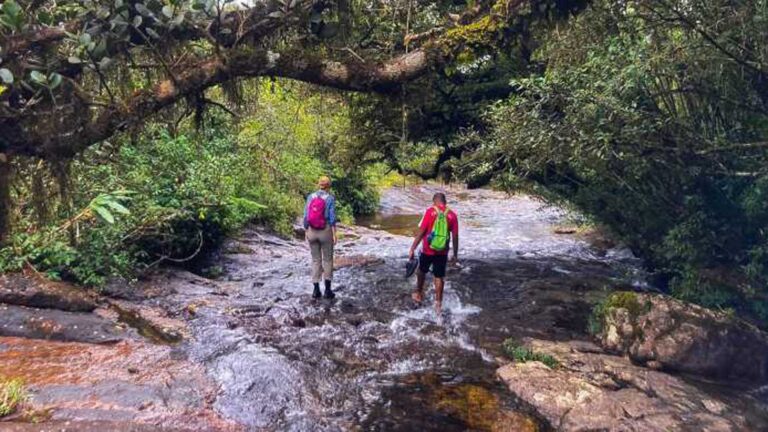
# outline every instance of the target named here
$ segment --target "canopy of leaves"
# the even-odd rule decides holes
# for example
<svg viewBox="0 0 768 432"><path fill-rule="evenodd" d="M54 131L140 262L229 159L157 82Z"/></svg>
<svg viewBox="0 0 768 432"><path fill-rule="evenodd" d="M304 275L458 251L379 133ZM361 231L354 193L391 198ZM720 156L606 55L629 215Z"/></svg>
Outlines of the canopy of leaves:
<svg viewBox="0 0 768 432"><path fill-rule="evenodd" d="M513 80L517 93L487 111L493 125L482 144L457 165L469 180L482 183L492 179L507 188L525 187L572 203L615 230L658 271L662 285L668 284L676 295L711 306L738 306L768 318L768 267L765 260L768 255L768 86L768 8L764 2L650 0L634 2L595 2L586 12L541 37L542 44L533 57L547 66L544 72Z"/></svg>
<svg viewBox="0 0 768 432"><path fill-rule="evenodd" d="M561 2L501 0L497 3L457 4L452 2L382 1L359 2L314 0L270 0L247 2L228 0L133 0L27 1L5 0L0 11L0 32L3 92L0 97L0 153L40 156L49 159L71 157L91 145L127 128L137 127L158 111L188 98L204 99L205 89L244 77L286 77L342 89L386 92L448 62L462 52L480 46L492 46L517 33L528 20L559 16L579 6L580 2Z"/></svg>

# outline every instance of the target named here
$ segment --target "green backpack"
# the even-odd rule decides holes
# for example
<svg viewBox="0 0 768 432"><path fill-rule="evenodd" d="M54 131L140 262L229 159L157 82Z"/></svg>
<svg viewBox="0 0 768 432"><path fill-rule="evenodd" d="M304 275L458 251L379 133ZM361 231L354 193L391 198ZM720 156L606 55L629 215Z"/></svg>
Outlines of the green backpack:
<svg viewBox="0 0 768 432"><path fill-rule="evenodd" d="M448 237L449 233L446 213L449 210L441 211L437 208L434 209L437 211L437 217L432 228L432 230L428 237L428 243L430 248L435 251L443 251L447 249L448 245Z"/></svg>

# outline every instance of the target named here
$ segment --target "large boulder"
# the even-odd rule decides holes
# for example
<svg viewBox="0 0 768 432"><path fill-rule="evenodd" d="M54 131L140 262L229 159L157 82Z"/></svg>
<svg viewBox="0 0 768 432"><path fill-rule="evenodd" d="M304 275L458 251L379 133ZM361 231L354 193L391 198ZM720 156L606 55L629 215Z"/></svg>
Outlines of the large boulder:
<svg viewBox="0 0 768 432"><path fill-rule="evenodd" d="M555 367L549 367L537 361L510 363L498 369L497 375L519 399L525 405L529 406L555 430L567 432L586 431L632 431L641 432L672 431L703 431L718 432L767 430L765 419L745 411L741 407L749 405L747 393L731 399L711 394L678 377L632 364L628 358L600 353L600 348L585 342L555 342L540 340L528 340L526 345L535 352L552 356L560 363Z"/></svg>
<svg viewBox="0 0 768 432"><path fill-rule="evenodd" d="M764 382L768 379L768 336L757 328L729 315L679 301L666 296L628 292L619 292L611 295L597 310L596 318L600 325L599 337L603 347L610 351L629 355L633 361L658 368L695 374L720 379L739 379Z"/></svg>
<svg viewBox="0 0 768 432"><path fill-rule="evenodd" d="M93 297L84 290L67 283L51 281L38 276L30 276L19 273L0 275L0 303L46 309L55 309L73 312L90 312L97 308L97 304Z"/></svg>

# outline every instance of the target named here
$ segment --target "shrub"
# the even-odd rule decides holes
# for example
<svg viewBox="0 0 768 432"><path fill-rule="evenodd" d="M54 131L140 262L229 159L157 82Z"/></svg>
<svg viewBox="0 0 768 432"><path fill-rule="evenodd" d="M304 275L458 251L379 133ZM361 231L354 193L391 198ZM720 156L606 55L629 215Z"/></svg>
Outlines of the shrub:
<svg viewBox="0 0 768 432"><path fill-rule="evenodd" d="M637 294L630 291L621 291L612 293L596 304L593 308L588 321L588 330L590 334L597 335L601 333L604 327L606 315L611 309L626 309L630 317L634 319L649 309L651 305L649 301L642 305Z"/></svg>
<svg viewBox="0 0 768 432"><path fill-rule="evenodd" d="M20 405L27 401L29 397L26 391L23 381L19 379L9 379L0 377L0 417L8 416L16 411Z"/></svg>
<svg viewBox="0 0 768 432"><path fill-rule="evenodd" d="M505 340L502 344L502 350L507 356L516 362L523 363L531 361L537 361L542 363L551 368L556 368L559 364L558 360L548 354L540 353L519 344L515 340L510 338Z"/></svg>

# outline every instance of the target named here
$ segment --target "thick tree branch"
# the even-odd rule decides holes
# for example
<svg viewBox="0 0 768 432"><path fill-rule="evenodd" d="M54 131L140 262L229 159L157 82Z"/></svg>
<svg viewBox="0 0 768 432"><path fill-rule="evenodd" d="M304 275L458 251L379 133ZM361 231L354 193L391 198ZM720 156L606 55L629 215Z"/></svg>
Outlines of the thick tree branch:
<svg viewBox="0 0 768 432"><path fill-rule="evenodd" d="M132 124L140 123L162 109L177 102L188 95L239 77L275 76L295 79L324 86L346 90L387 92L396 89L399 84L413 79L424 73L434 61L423 49L376 64L344 63L308 57L297 53L280 54L265 50L232 56L226 64L218 59L207 61L189 69L174 80L169 79L161 82L152 89L137 93L122 105L111 105L72 133L51 137L46 130L37 130L37 118L32 117L22 127L22 134L29 137L21 147L8 146L11 153L32 155L47 158L64 158L73 156L94 143L106 139ZM0 122L0 135L4 134L6 125Z"/></svg>
<svg viewBox="0 0 768 432"><path fill-rule="evenodd" d="M360 61L356 58L346 62L326 58L321 52L313 52L301 47L280 51L274 51L251 44L229 50L227 56L209 59L188 67L173 77L157 83L153 88L137 91L128 97L110 104L105 108L99 108L78 96L73 84L67 82L61 87L62 99L68 102L60 107L40 106L31 111L0 117L0 152L54 159L68 158L130 126L138 125L159 111L190 95L234 79L266 76L283 77L343 90L392 93L403 83L414 80L433 68L438 68L450 61L459 53L474 48L494 49L521 31L528 21L546 16L546 6L552 6L545 0L503 0L471 24L454 28L424 43L418 48L385 61ZM569 7L583 6L584 1L566 2ZM253 20L255 15L249 15L243 19ZM255 26L268 25L260 21Z"/></svg>

